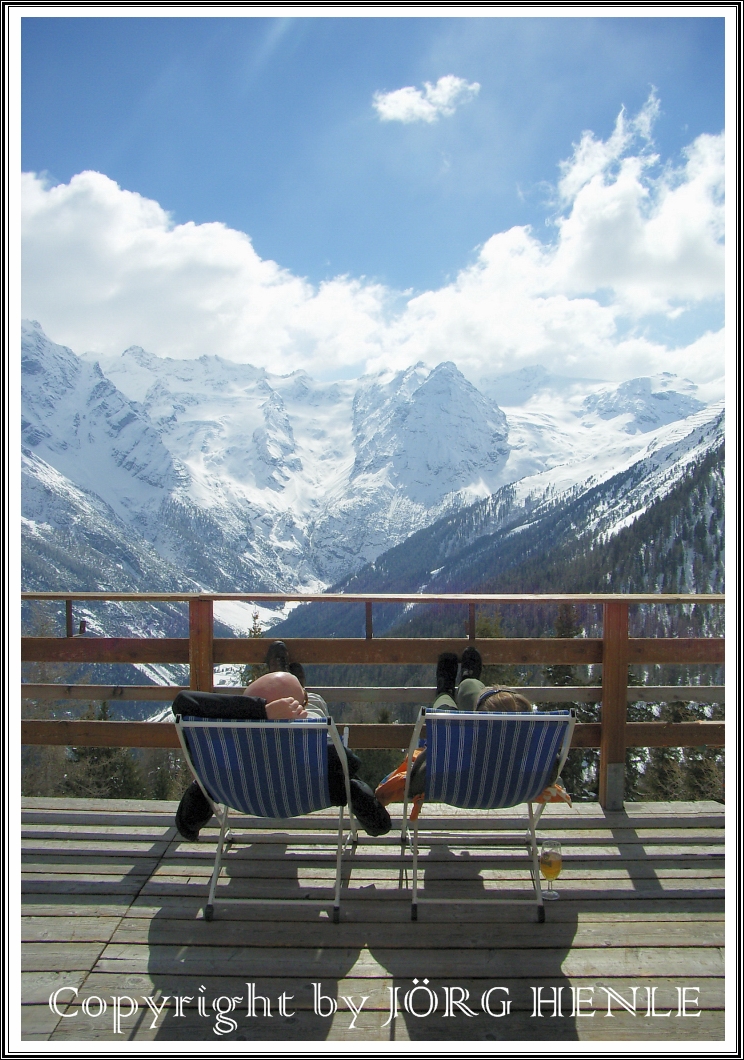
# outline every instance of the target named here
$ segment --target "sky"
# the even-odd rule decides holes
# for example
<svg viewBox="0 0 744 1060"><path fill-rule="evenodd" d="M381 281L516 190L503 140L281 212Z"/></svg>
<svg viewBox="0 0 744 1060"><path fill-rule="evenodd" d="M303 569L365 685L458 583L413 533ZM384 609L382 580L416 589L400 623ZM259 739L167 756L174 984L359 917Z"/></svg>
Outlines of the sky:
<svg viewBox="0 0 744 1060"><path fill-rule="evenodd" d="M161 356L196 357L208 352L286 372L301 368L320 378L352 377L367 371L452 360L472 379L539 363L560 374L619 379L668 369L708 385L723 374L723 232L724 28L722 18L503 18L146 18L22 18L23 313L77 352L114 353L138 344Z"/></svg>

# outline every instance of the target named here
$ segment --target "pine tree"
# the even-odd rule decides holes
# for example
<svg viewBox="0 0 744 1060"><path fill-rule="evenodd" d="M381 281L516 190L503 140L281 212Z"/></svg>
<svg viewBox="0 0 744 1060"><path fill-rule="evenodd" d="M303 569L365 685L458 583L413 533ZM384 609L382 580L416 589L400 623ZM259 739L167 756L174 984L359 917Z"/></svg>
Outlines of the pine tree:
<svg viewBox="0 0 744 1060"><path fill-rule="evenodd" d="M247 686L268 672L268 667L264 664L247 664L242 669L240 673L240 681L243 686ZM263 637L264 632L259 620L259 613L255 609L252 615L252 625L248 632L249 638L259 639Z"/></svg>
<svg viewBox="0 0 744 1060"><path fill-rule="evenodd" d="M642 798L643 782L643 776L649 760L649 753L646 748L638 747L626 748L625 761L625 790L624 795L625 801L637 801ZM651 705L641 701L627 704L626 721L631 722L645 722L654 720L654 709ZM632 667L629 666L627 682L629 687L640 687L643 683Z"/></svg>
<svg viewBox="0 0 744 1060"><path fill-rule="evenodd" d="M488 664L483 667L481 679L486 686L511 688L519 686L522 682L518 669L514 665L504 664ZM476 626L476 639L495 639L503 637L500 614L497 610L490 616L483 614L477 615Z"/></svg>
<svg viewBox="0 0 744 1060"><path fill-rule="evenodd" d="M558 638L574 638L581 635L583 631L576 606L570 603L559 604L558 615L554 624L554 635ZM558 687L569 687L576 684L575 666L563 664L552 664L544 667L543 672L549 684Z"/></svg>
<svg viewBox="0 0 744 1060"><path fill-rule="evenodd" d="M715 749L711 748L694 747L685 749L684 754L683 781L683 793L682 797L691 801L710 800L725 803L725 788L722 756L717 755Z"/></svg>
<svg viewBox="0 0 744 1060"><path fill-rule="evenodd" d="M681 749L676 747L650 748L648 764L643 775L642 788L644 797L659 801L670 801L679 800L684 797L684 781ZM686 704L678 701L661 705L660 720L671 722L678 722L690 720L690 713Z"/></svg>
<svg viewBox="0 0 744 1060"><path fill-rule="evenodd" d="M154 748L147 748L140 754L140 768L147 791L147 798L166 801L179 799L194 777L181 752L174 749Z"/></svg>
<svg viewBox="0 0 744 1060"><path fill-rule="evenodd" d="M136 799L146 797L146 789L138 766L130 750L125 748L97 747L71 747L67 774L62 785L62 794L83 798ZM86 717L102 721L111 720L108 705L104 701L95 716L90 709Z"/></svg>
<svg viewBox="0 0 744 1060"><path fill-rule="evenodd" d="M683 776L684 798L692 801L709 800L725 803L724 751L722 747L703 747L686 747L683 752ZM704 706L688 704L690 715L702 721L708 717ZM712 719L722 719L724 715L723 704L715 704L712 709Z"/></svg>

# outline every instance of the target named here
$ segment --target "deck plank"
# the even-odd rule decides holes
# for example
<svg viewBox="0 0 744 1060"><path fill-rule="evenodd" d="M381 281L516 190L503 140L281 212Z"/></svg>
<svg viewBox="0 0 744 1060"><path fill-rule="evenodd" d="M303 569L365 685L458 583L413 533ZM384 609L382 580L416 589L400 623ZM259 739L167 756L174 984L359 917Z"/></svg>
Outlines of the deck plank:
<svg viewBox="0 0 744 1060"><path fill-rule="evenodd" d="M21 889L24 894L83 894L96 896L117 894L134 896L140 892L150 878L147 874L142 876L87 873L73 876L66 874L48 874L43 873L23 873L21 880Z"/></svg>
<svg viewBox="0 0 744 1060"><path fill-rule="evenodd" d="M624 879L628 877L651 879L721 879L725 874L725 868L719 861L701 866L687 860L673 861L659 865L644 860L634 863L622 858L602 859L596 864L582 859L575 862L564 855L563 869L559 877L562 885L568 880L597 880ZM223 860L221 877L232 880L247 879L290 880L302 873L304 878L335 878L335 860L329 856L323 859L294 858L237 862L229 858ZM419 865L428 880L462 880L465 871L473 879L473 872L482 880L524 880L527 869L526 859L498 859L496 863L472 857L466 859L461 855L455 860L431 862L427 857L421 859ZM354 881L371 881L396 877L402 867L410 872L410 864L395 860L355 861L347 863ZM154 862L151 874L153 879L163 876L174 877L211 877L214 859L194 863L187 860L164 859L159 864ZM40 864L35 861L23 866L26 871L47 871L51 873L105 871L122 873L124 866L91 864L87 859L81 862ZM130 872L143 866L139 862L131 865Z"/></svg>
<svg viewBox="0 0 744 1060"><path fill-rule="evenodd" d="M111 940L120 924L122 917L76 917L66 918L58 917L24 916L21 922L22 941L28 942L107 942Z"/></svg>
<svg viewBox="0 0 744 1060"><path fill-rule="evenodd" d="M580 879L560 882L558 889L562 897L592 896L599 898L615 896L619 898L646 897L724 897L723 879L633 879L630 875L625 879ZM323 898L332 886L332 877L309 872L300 874L300 879L252 879L219 877L218 897L299 899L304 897ZM141 893L145 896L207 894L209 880L205 875L191 876L155 874L142 886ZM351 887L342 889L342 896L374 898L385 893L392 899L399 899L397 874L367 882L352 880ZM475 897L498 887L486 888L482 879L470 877L459 880L440 880L433 883L438 897ZM513 888L531 895L529 877L525 874ZM411 886L408 880L403 887Z"/></svg>
<svg viewBox="0 0 744 1060"><path fill-rule="evenodd" d="M580 902L564 899L550 908L550 921L601 922L623 923L635 921L646 922L724 922L723 901L715 899L686 899L665 903L661 910L658 901L637 899L631 901L590 899ZM165 897L155 902L148 896L139 897L129 905L125 914L126 918L193 920L202 916L204 895L188 897ZM319 918L318 909L306 905L258 904L252 905L226 905L219 909L219 920L237 919L245 922L294 921L313 921ZM455 903L445 906L431 906L427 911L427 918L433 921L489 923L495 921L513 922L513 911L508 907ZM408 917L407 905L402 908L398 901L370 902L347 896L342 907L342 917L369 923L399 922ZM55 915L53 906L43 905L43 915ZM33 912L36 908L29 904L28 911Z"/></svg>
<svg viewBox="0 0 744 1060"><path fill-rule="evenodd" d="M92 969L104 949L104 942L46 942L25 942L22 948L22 970L31 971L75 971Z"/></svg>
<svg viewBox="0 0 744 1060"><path fill-rule="evenodd" d="M21 915L30 916L92 917L103 916L123 916L131 906L132 896L114 894L105 896L100 895L96 896L69 894L63 886L60 894L22 894Z"/></svg>
<svg viewBox="0 0 744 1060"><path fill-rule="evenodd" d="M323 979L336 979L354 970L354 974L372 978L393 974L407 980L419 975L423 966L430 977L450 976L457 980L467 977L511 979L555 975L558 971L567 976L612 976L644 978L658 976L685 976L692 967L699 978L724 975L723 958L719 947L607 947L558 950L496 948L471 950L441 950L435 946L436 938L430 938L430 946L414 950L374 948L374 952L357 947L323 947ZM305 977L312 981L320 976L318 947L284 949L269 947L142 945L109 943L96 963L96 970L132 973L154 972L165 976L183 974Z"/></svg>
<svg viewBox="0 0 744 1060"><path fill-rule="evenodd" d="M48 1008L49 996L59 988L79 989L89 973L84 970L70 971L21 971L21 978L23 1004L45 1004ZM60 996L59 1009L65 1009L65 998L72 999L73 995L69 991Z"/></svg>
<svg viewBox="0 0 744 1060"><path fill-rule="evenodd" d="M718 1012L701 1012L697 1019L678 1019L671 1028L665 1021L635 1017L626 1012L615 1016L610 1032L603 1020L585 1019L577 1026L573 1019L532 1019L528 1013L516 1011L501 1021L479 1013L475 1018L455 1017L450 1027L443 1025L441 1012L428 1019L397 1019L392 1033L381 1013L362 1011L354 1028L350 1029L352 1015L347 1009L326 1020L309 1012L298 1011L290 1018L242 1020L236 1030L216 1039L213 1032L214 1016L204 1019L191 1009L182 1019L166 1018L152 1029L152 1012L138 1013L136 1027L132 1031L125 1025L118 1041L255 1041L320 1040L353 1042L426 1041L555 1041L638 1040L683 1042L721 1040L724 1035L723 1016ZM101 1020L86 1019L80 1012L80 1023L72 1019L60 1020L50 1041L115 1041L109 1026Z"/></svg>
<svg viewBox="0 0 744 1060"><path fill-rule="evenodd" d="M113 944L142 943L151 945L226 946L318 947L331 948L368 945L371 939L367 923L346 922L331 926L326 922L280 924L227 922L198 920L185 921L126 919L117 923L108 937ZM626 923L619 933L614 922L576 924L564 922L542 924L523 922L509 924L506 938L510 947L551 949L618 946L693 947L719 947L725 943L723 925L711 923ZM440 949L474 950L503 945L505 934L502 925L492 924L486 931L481 924L440 924L436 924L436 940ZM405 922L374 925L374 946L406 949L431 948L432 924Z"/></svg>

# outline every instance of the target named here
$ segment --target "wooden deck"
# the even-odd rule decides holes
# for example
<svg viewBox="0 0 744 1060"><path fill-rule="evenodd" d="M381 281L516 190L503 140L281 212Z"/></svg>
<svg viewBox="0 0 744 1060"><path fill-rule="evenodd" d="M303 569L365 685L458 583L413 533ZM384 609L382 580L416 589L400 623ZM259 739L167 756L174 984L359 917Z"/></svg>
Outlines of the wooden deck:
<svg viewBox="0 0 744 1060"><path fill-rule="evenodd" d="M716 803L629 804L625 813L604 812L596 803L546 809L539 832L563 842L564 870L557 884L562 899L547 907L547 923L536 924L534 906L422 905L418 923L411 923L407 872L402 871L398 835L363 841L349 861L339 926L319 907L269 904L218 907L213 923L202 916L216 832L205 828L199 844L182 843L174 830L174 803L25 799L23 815L23 1040L28 1041L359 1041L722 1041L724 1036L723 807ZM326 896L334 869L330 815L320 814L271 829L253 829L228 853L223 890L226 895L276 897ZM433 820L444 842L424 855L426 893L459 898L529 887L524 857L514 848L487 855L478 841L480 816L441 811ZM404 1000L417 978L435 992L439 1008L426 1018L404 1011ZM235 1030L216 1036L213 1000L236 996ZM508 987L511 1009L502 1017L482 1012L482 996L493 987ZM271 1002L271 1017L246 1015L247 983ZM314 984L320 983L334 1016L314 1014ZM444 987L466 990L471 1016L456 1007L446 1016L443 1002L467 996ZM614 1000L610 1019L607 987L636 1005L635 1016ZM464 842L447 841L448 831L465 824L472 830ZM398 988L400 1015L390 1022L390 988ZM549 1015L554 988L561 988L562 1016ZM533 1016L533 989L542 987L543 1016ZM688 1016L678 1015L678 989L688 989ZM121 1034L114 1034L113 998L120 998ZM427 994L420 990L411 1000L417 1012L428 1008ZM50 993L64 987L57 1001L61 1017L49 1010ZM504 991L490 993L491 1011L499 1013ZM281 994L291 995L286 1017L277 1010ZM144 1001L149 996L157 1007L167 998L158 1017ZM347 997L357 1007L364 1005L354 1024ZM581 1016L571 1014L580 987ZM187 996L181 1016L174 999ZM206 997L203 1016L195 999ZM100 1017L98 997L108 1004Z"/></svg>

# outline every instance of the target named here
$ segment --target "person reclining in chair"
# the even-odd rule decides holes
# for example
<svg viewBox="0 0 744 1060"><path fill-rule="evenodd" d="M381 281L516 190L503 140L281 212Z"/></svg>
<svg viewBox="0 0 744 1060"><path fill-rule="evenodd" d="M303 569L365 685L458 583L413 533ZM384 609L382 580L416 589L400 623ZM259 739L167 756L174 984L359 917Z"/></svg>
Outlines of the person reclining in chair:
<svg viewBox="0 0 744 1060"><path fill-rule="evenodd" d="M532 704L522 695L513 691L496 687L487 687L480 679L482 671L482 661L479 651L473 646L469 646L463 653L460 663L455 653L443 653L439 655L436 674L437 686L433 709L456 710L471 712L477 711L530 713L533 709ZM409 782L409 797L414 801L413 820L418 816L426 787L426 748L416 751ZM407 763L407 757L400 766L381 781L374 793L383 805L403 800L404 787ZM558 766L558 761L546 791L557 780ZM458 664L461 669L460 683L456 686ZM567 796L557 796L557 801L570 801Z"/></svg>
<svg viewBox="0 0 744 1060"><path fill-rule="evenodd" d="M304 673L300 664L291 664L294 671L290 673L286 647L282 642L275 642L268 650L267 661L270 671L247 686L241 697L190 691L179 693L172 705L173 715L251 720L299 720L309 716L327 713L322 697L306 694L304 687ZM359 822L370 836L385 835L391 828L390 816L369 787L355 776L361 765L359 757L346 750L350 782L351 808ZM189 841L198 841L200 829L206 825L212 816L212 808L198 783L194 781L182 796L176 815L176 827L183 838ZM341 806L347 803L343 768L335 747L328 745L328 772L329 792L332 804Z"/></svg>

